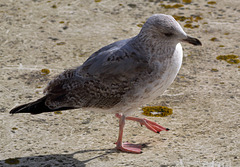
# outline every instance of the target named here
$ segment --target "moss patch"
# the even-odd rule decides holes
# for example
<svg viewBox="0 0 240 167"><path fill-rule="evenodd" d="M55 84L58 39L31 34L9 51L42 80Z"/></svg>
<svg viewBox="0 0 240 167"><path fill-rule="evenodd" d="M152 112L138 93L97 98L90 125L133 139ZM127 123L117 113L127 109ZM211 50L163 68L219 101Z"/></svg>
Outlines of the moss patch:
<svg viewBox="0 0 240 167"><path fill-rule="evenodd" d="M210 40L215 42L216 41L220 41L215 37L211 38Z"/></svg>
<svg viewBox="0 0 240 167"><path fill-rule="evenodd" d="M240 60L238 58L240 57L236 55L219 55L221 56L217 56L216 59L219 60L223 60L230 64L236 64L240 63Z"/></svg>
<svg viewBox="0 0 240 167"><path fill-rule="evenodd" d="M197 15L198 16L193 16L187 17L183 16L173 15L174 19L178 21L183 21L181 22L186 21L186 24L184 26L185 28L189 28L194 29L192 28L197 28L200 26L198 25L193 25L194 22L198 22L198 21L203 19L201 16Z"/></svg>
<svg viewBox="0 0 240 167"><path fill-rule="evenodd" d="M218 72L220 70L216 69L212 68L214 69L211 69L211 72Z"/></svg>
<svg viewBox="0 0 240 167"><path fill-rule="evenodd" d="M174 111L170 108L163 106L146 106L148 107L143 107L142 110L143 110L142 114L146 116L157 117L165 117L172 114L173 112L171 111Z"/></svg>
<svg viewBox="0 0 240 167"><path fill-rule="evenodd" d="M58 7L55 5L50 6L55 9Z"/></svg>
<svg viewBox="0 0 240 167"><path fill-rule="evenodd" d="M185 6L183 4L179 4L169 5L161 4L161 6L167 9L172 8L179 8Z"/></svg>
<svg viewBox="0 0 240 167"><path fill-rule="evenodd" d="M137 24L138 27L142 27L145 23L145 21L140 22L142 23Z"/></svg>
<svg viewBox="0 0 240 167"><path fill-rule="evenodd" d="M214 1L210 1L208 2L207 3L207 4L214 5L217 3Z"/></svg>
<svg viewBox="0 0 240 167"><path fill-rule="evenodd" d="M183 16L173 15L174 19L178 21L186 21L186 23L189 23L198 22L198 21L203 19L201 16L197 15L198 16L193 16L187 17Z"/></svg>
<svg viewBox="0 0 240 167"><path fill-rule="evenodd" d="M188 17L183 16L173 15L174 19L178 21L184 21L190 18Z"/></svg>
<svg viewBox="0 0 240 167"><path fill-rule="evenodd" d="M41 72L42 75L48 75L50 72L50 70L48 69L42 69Z"/></svg>
<svg viewBox="0 0 240 167"><path fill-rule="evenodd" d="M62 112L60 111L55 111L54 114L62 114Z"/></svg>
<svg viewBox="0 0 240 167"><path fill-rule="evenodd" d="M188 4L192 2L192 0L182 0L183 3L187 3Z"/></svg>
<svg viewBox="0 0 240 167"><path fill-rule="evenodd" d="M65 45L67 43L63 42L59 42L59 43L56 44L58 45Z"/></svg>
<svg viewBox="0 0 240 167"><path fill-rule="evenodd" d="M186 28L192 28L190 29L198 28L200 26L198 25L193 25L190 23L186 24L183 26Z"/></svg>

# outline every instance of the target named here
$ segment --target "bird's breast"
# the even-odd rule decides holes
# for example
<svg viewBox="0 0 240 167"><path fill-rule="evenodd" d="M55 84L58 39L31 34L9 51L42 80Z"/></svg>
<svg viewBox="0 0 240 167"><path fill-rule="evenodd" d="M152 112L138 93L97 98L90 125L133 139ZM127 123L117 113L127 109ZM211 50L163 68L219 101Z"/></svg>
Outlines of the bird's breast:
<svg viewBox="0 0 240 167"><path fill-rule="evenodd" d="M180 69L182 62L182 58L183 56L181 44L179 44L181 43L177 44L175 49L172 53L172 55L169 55L163 59L159 56L159 59L155 59L155 62L154 60L153 64L155 67L153 73L153 74L148 80L148 81L143 89L144 90L143 94L144 93L143 97L147 100L151 100L162 94L167 88L171 85Z"/></svg>

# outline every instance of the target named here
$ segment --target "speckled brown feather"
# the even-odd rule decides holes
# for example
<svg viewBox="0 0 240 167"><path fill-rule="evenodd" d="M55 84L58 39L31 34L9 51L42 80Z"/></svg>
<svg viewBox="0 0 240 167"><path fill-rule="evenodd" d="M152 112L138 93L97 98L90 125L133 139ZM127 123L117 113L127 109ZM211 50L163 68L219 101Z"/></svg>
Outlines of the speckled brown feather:
<svg viewBox="0 0 240 167"><path fill-rule="evenodd" d="M146 74L152 71L152 70L144 56L142 60L136 57L137 56L135 52L128 51L128 50L124 48L121 50L117 50L109 51L109 53L104 52L104 58L100 56L96 57L90 57L83 65L78 68L74 70L67 70L51 81L47 87L44 92L49 96L46 101L46 105L53 109L63 107L63 106L79 108L85 107L100 108L104 109L106 108L110 108L119 103L129 91L134 90L135 85L146 76ZM134 65L130 66L126 63L126 58L131 63L135 62ZM103 67L99 68L98 60ZM101 63L106 59L105 64Z"/></svg>

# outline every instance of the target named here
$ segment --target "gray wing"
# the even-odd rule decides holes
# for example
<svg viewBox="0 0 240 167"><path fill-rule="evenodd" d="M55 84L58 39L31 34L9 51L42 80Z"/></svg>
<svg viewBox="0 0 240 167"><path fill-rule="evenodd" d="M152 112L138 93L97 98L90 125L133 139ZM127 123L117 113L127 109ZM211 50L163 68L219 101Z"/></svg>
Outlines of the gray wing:
<svg viewBox="0 0 240 167"><path fill-rule="evenodd" d="M79 74L82 75L87 75L100 80L110 82L115 80L124 81L134 80L139 77L140 74L147 70L149 70L149 66L147 56L132 49L127 47L122 47L124 48L113 48L106 51L104 51L100 53L96 56L91 58L91 57L80 67Z"/></svg>
<svg viewBox="0 0 240 167"><path fill-rule="evenodd" d="M112 44L101 49L93 54L83 65L79 67L75 70L70 70L64 73L50 83L47 89L46 88L48 94L52 94L53 98L49 98L48 102L48 106L58 107L76 107L74 108L83 107L111 108L122 100L127 93L134 89L140 80L143 80L147 73L151 73L152 70L148 63L148 60L144 53L140 53L127 44L130 40L124 40L117 43Z"/></svg>

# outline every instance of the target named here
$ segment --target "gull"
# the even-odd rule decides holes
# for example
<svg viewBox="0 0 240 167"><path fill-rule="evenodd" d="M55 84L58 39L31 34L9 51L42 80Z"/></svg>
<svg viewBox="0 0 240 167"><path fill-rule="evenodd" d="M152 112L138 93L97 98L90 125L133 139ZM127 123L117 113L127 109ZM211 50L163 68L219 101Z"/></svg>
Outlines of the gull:
<svg viewBox="0 0 240 167"><path fill-rule="evenodd" d="M171 85L180 69L182 63L183 53L180 42L186 42L195 45L201 45L201 42L196 38L191 37L187 35L176 20L172 16L163 14L155 14L148 18L146 22L142 27L138 35L128 39L118 41L104 47L92 54L81 66L71 69L65 71L50 81L44 91L44 96L36 101L16 107L10 111L11 114L20 113L26 113L37 114L62 110L67 110L80 108L85 109L92 110L96 112L105 112L114 114L119 120L119 135L116 144L116 148L124 152L137 153L141 153L141 144L122 143L125 120L130 120L138 122L142 125L144 125L150 130L156 133L169 130L145 118L138 118L129 116L132 112L136 111L139 107L148 103L160 95Z"/></svg>

